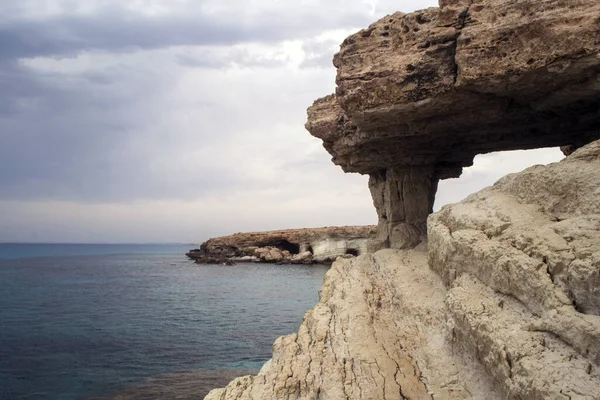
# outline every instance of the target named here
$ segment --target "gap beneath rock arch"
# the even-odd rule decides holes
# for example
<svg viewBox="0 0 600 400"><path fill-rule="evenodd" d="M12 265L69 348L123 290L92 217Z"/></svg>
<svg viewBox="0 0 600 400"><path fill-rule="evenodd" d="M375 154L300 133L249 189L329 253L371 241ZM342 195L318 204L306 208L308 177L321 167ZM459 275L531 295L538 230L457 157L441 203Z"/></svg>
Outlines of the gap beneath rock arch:
<svg viewBox="0 0 600 400"><path fill-rule="evenodd" d="M443 205L460 202L469 195L494 184L498 180L507 174L519 172L534 165L545 164L561 161L565 156L557 146L556 148L545 148L529 150L503 151L477 155L474 160L473 166L463 169L462 175L458 178L442 180L438 183L438 188L435 196L434 211L439 211Z"/></svg>
<svg viewBox="0 0 600 400"><path fill-rule="evenodd" d="M282 250L286 250L290 252L292 254L299 254L300 247L299 244L289 242L289 241L285 240L281 240L272 244L272 246L274 246Z"/></svg>

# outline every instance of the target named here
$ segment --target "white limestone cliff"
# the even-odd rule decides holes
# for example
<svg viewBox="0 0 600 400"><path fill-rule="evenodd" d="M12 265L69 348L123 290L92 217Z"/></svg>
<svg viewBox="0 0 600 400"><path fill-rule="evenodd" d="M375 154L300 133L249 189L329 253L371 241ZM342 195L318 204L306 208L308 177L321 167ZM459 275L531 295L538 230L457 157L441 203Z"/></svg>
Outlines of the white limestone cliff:
<svg viewBox="0 0 600 400"><path fill-rule="evenodd" d="M428 218L428 249L424 251L387 249L349 259L338 259L326 276L318 304L306 314L298 333L278 338L273 347L273 357L257 375L238 378L225 387L208 393L207 400L287 399L599 399L600 392L600 140L577 150L561 162L545 166L536 166L509 176L458 204L447 206Z"/></svg>

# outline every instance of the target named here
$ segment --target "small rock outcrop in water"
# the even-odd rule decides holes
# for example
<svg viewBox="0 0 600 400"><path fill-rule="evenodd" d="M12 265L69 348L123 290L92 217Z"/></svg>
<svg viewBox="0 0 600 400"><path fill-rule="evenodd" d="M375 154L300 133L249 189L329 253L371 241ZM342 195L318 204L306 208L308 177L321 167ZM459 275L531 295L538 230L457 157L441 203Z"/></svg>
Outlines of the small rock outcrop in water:
<svg viewBox="0 0 600 400"><path fill-rule="evenodd" d="M202 244L200 249L190 251L187 255L199 263L205 263L218 264L236 262L256 262L301 264L326 263L346 254L357 255L367 252L375 234L376 226L347 226L343 227L308 228L261 232L239 233L229 236L212 238Z"/></svg>
<svg viewBox="0 0 600 400"><path fill-rule="evenodd" d="M224 388L211 391L206 400L322 399L599 399L600 393L600 140L577 150L562 162L545 166L536 166L509 176L458 204L445 207L429 218L429 252L388 249L350 259L338 259L326 276L318 304L306 314L298 333L278 338L273 347L273 358L265 364L258 375L238 378Z"/></svg>
<svg viewBox="0 0 600 400"><path fill-rule="evenodd" d="M369 185L379 217L379 247L410 248L421 241L426 233L426 217L431 213L438 180L460 176L463 167L471 166L475 155L494 151L563 146L569 151L600 137L600 2L593 0L476 0L440 0L440 8L432 8L410 14L396 13L347 38L334 58L337 69L337 93L316 101L309 109L307 127L311 134L322 139L334 162L346 171L370 175Z"/></svg>

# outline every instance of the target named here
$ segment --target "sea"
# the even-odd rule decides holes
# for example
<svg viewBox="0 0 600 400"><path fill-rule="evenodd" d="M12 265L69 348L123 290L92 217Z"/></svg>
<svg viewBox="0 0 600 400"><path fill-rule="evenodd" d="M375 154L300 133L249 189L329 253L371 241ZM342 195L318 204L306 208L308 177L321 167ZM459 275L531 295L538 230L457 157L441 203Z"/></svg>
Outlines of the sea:
<svg viewBox="0 0 600 400"><path fill-rule="evenodd" d="M201 399L212 388L222 386L235 376L256 373L271 356L273 342L279 336L296 332L306 311L315 305L327 266L276 265L272 264L196 265L184 255L190 245L29 244L0 244L0 400L143 399Z"/></svg>

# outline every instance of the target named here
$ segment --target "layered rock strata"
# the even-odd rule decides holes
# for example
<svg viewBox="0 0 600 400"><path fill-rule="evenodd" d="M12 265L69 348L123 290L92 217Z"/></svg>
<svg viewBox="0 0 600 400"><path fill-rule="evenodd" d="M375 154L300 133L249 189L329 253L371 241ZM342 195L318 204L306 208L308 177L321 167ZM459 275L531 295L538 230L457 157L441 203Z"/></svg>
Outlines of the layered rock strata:
<svg viewBox="0 0 600 400"><path fill-rule="evenodd" d="M521 173L507 176L494 185L430 216L428 223L429 241L428 252L388 249L350 259L338 259L326 276L318 304L306 314L298 333L278 338L273 347L273 358L265 364L258 375L238 378L224 388L211 391L206 400L299 399L599 399L600 393L600 140L577 150L560 163L530 168Z"/></svg>
<svg viewBox="0 0 600 400"><path fill-rule="evenodd" d="M424 238L426 217L431 211L438 180L460 176L463 167L471 166L475 155L495 151L561 146L568 152L600 137L600 2L593 0L440 0L440 8L433 8L409 14L396 13L347 38L333 59L337 69L336 94L318 100L309 108L307 127L311 134L323 140L324 146L344 171L370 175L370 186L379 217L378 237L382 247L409 248Z"/></svg>
<svg viewBox="0 0 600 400"><path fill-rule="evenodd" d="M329 263L339 256L348 255L358 255L369 251L375 232L375 226L345 226L343 227L334 227L295 229L261 232L239 233L228 236L212 238L202 244L200 248L186 254L200 263L254 262L307 264L314 263Z"/></svg>

